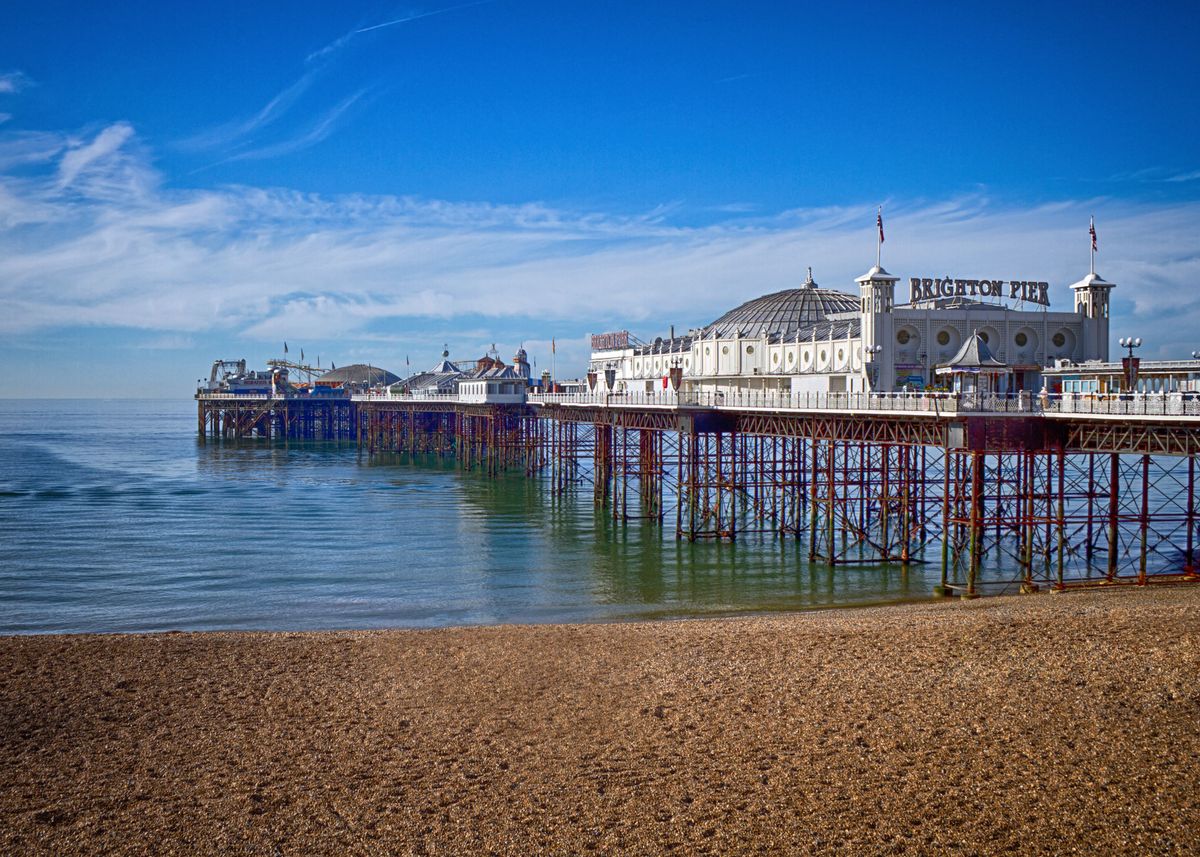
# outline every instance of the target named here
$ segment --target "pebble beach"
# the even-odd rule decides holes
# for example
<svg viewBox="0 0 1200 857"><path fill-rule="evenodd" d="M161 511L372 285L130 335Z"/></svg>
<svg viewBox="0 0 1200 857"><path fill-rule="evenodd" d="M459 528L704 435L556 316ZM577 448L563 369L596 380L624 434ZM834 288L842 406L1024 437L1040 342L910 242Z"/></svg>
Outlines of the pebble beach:
<svg viewBox="0 0 1200 857"><path fill-rule="evenodd" d="M751 617L614 624L505 626L413 631L36 636L0 637L0 854L405 854L1178 853L1200 853L1200 589L1163 587L1065 593Z"/></svg>

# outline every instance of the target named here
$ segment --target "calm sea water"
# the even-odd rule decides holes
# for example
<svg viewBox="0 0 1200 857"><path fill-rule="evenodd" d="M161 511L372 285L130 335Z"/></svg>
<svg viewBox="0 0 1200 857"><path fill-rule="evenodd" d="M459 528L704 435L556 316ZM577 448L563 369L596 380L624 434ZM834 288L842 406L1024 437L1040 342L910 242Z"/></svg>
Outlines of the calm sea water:
<svg viewBox="0 0 1200 857"><path fill-rule="evenodd" d="M590 621L753 612L923 598L937 582L937 567L836 569L808 563L804 546L788 539L746 537L734 544L676 542L672 528L637 522L617 525L593 507L589 485L576 496L553 497L540 482L517 474L494 481L438 461L416 463L362 457L354 447L197 444L194 401L26 401L0 400L0 632L100 632L181 629L294 629L416 627L493 623Z"/></svg>

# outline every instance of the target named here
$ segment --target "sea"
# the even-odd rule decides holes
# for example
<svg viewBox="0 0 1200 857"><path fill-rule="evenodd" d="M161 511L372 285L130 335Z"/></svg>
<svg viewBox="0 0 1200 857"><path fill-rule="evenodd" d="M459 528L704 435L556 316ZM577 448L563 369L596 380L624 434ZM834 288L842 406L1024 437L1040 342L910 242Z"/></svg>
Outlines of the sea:
<svg viewBox="0 0 1200 857"><path fill-rule="evenodd" d="M617 521L594 506L590 485L559 497L542 480L517 473L496 478L459 470L451 461L366 455L352 444L199 443L194 400L9 400L0 400L0 633L421 628L508 623L594 622L746 614L928 599L941 573L937 565L833 567L808 561L806 545L788 537L743 535L734 543L676 541L673 522Z"/></svg>

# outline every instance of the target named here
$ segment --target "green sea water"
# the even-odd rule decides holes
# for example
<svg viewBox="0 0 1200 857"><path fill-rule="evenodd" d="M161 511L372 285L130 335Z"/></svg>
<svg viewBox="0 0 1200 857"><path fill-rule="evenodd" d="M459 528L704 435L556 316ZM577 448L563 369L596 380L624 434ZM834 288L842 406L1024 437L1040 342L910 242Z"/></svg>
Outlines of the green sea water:
<svg viewBox="0 0 1200 857"><path fill-rule="evenodd" d="M819 608L928 598L941 570L931 565L838 567L809 563L806 545L791 538L745 534L735 544L676 541L672 519L665 526L643 521L618 523L593 505L591 486L557 497L543 481L515 473L497 479L459 471L452 462L363 456L354 446L197 443L194 401L0 401L0 633L419 627L501 623L611 621Z"/></svg>

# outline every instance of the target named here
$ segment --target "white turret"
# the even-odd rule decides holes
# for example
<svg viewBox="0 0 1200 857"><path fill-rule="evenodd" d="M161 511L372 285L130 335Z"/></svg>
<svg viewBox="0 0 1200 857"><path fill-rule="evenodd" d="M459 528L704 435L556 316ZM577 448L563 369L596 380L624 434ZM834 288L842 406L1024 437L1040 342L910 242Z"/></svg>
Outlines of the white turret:
<svg viewBox="0 0 1200 857"><path fill-rule="evenodd" d="M891 390L895 384L893 344L893 315L895 285L898 280L877 264L855 281L860 285L861 303L861 337L864 378L872 390L876 392Z"/></svg>
<svg viewBox="0 0 1200 857"><path fill-rule="evenodd" d="M1105 361L1109 360L1109 315L1110 293L1116 284L1105 281L1098 273L1093 272L1071 286L1075 296L1075 310L1081 317L1083 340L1080 346L1081 359L1097 359Z"/></svg>

